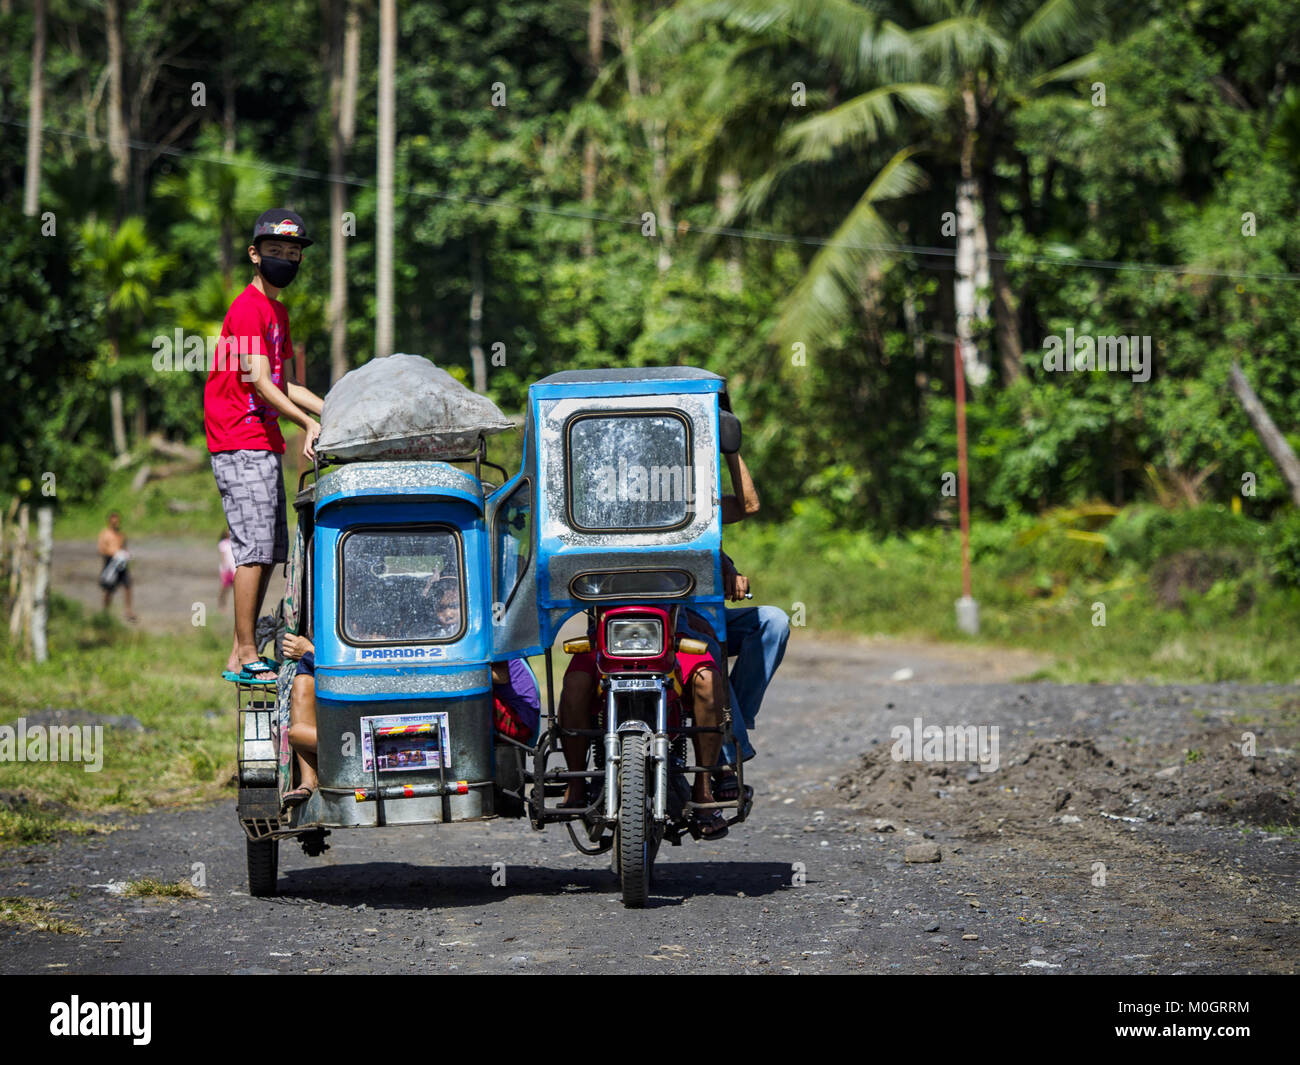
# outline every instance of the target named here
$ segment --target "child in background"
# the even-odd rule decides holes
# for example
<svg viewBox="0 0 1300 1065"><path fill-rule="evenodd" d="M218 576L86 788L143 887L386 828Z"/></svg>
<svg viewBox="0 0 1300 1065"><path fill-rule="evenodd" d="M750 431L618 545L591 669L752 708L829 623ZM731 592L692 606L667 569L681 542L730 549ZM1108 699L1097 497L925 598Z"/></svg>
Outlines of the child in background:
<svg viewBox="0 0 1300 1065"><path fill-rule="evenodd" d="M218 609L224 610L228 595L234 583L236 569L234 560L229 526L228 525L218 543L220 588L218 602Z"/></svg>

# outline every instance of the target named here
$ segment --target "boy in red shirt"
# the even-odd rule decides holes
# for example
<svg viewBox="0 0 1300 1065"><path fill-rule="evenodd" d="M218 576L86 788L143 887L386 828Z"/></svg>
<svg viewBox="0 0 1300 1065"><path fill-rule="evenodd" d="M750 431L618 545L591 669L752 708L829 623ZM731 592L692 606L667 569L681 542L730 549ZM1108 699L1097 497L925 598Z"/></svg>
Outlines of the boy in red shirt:
<svg viewBox="0 0 1300 1065"><path fill-rule="evenodd" d="M229 308L204 391L205 426L211 462L229 527L236 570L234 584L235 634L227 669L245 680L274 680L275 672L257 653L253 633L274 565L287 560L288 546L286 504L281 465L285 444L278 425L280 415L290 418L305 430L303 454L312 460L320 425L311 415L321 415L322 399L289 379L284 364L294 357L287 312L276 296L296 275L303 249L311 244L300 217L292 211L277 208L264 212L257 221L248 254L258 272Z"/></svg>

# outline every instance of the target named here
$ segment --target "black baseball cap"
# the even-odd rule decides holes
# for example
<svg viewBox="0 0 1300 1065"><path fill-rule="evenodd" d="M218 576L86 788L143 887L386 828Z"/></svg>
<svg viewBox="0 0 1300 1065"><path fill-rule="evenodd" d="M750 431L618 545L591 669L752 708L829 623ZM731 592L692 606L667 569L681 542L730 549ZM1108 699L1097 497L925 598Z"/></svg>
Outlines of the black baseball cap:
<svg viewBox="0 0 1300 1065"><path fill-rule="evenodd" d="M273 208L261 213L254 227L253 241L255 245L259 239L268 238L291 241L305 248L314 242L307 238L304 225L300 216L293 211L283 208Z"/></svg>

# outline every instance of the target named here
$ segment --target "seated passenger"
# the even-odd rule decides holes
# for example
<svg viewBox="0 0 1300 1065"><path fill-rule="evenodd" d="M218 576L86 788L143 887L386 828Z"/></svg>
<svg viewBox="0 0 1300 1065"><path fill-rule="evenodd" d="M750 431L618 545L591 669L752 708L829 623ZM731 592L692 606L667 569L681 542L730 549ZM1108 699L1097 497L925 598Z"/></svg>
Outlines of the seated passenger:
<svg viewBox="0 0 1300 1065"><path fill-rule="evenodd" d="M458 579L454 576L441 577L435 574L428 578L422 589L422 595L433 599L436 622L435 630L429 638L437 640L446 639L456 634L461 626L460 587Z"/></svg>
<svg viewBox="0 0 1300 1065"><path fill-rule="evenodd" d="M494 706L494 725L497 731L521 743L531 744L535 738L540 721L540 692L535 678L525 659L514 658L504 662L493 663L492 668Z"/></svg>
<svg viewBox="0 0 1300 1065"><path fill-rule="evenodd" d="M298 665L291 688L289 742L296 754L299 785L284 794L283 802L286 807L296 806L307 801L318 785L314 661L314 645L304 636L290 634L285 636L283 643L286 659L298 659Z"/></svg>
<svg viewBox="0 0 1300 1065"><path fill-rule="evenodd" d="M721 725L724 701L723 674L708 653L697 655L678 651L675 684L683 700L691 710L697 726L717 727ZM559 707L559 722L564 729L593 729L597 719L598 672L595 651L587 651L573 656L565 673ZM569 772L586 770L590 739L582 736L564 735L561 742ZM717 765L722 736L717 733L696 733L692 737L697 766ZM692 815L705 839L719 839L729 832L722 811L695 809ZM561 806L571 808L587 808L586 780L570 779ZM696 773L691 799L696 803L714 803L710 773Z"/></svg>
<svg viewBox="0 0 1300 1065"><path fill-rule="evenodd" d="M285 793L282 801L287 808L307 802L318 785L314 646L307 637L290 634L284 640L285 658L299 660L291 691L289 741L297 757L298 786ZM523 659L513 659L492 666L495 723L498 730L524 743L530 743L535 736L540 720L540 695L535 678ZM459 599L456 595L456 617L450 623L453 631L459 627Z"/></svg>

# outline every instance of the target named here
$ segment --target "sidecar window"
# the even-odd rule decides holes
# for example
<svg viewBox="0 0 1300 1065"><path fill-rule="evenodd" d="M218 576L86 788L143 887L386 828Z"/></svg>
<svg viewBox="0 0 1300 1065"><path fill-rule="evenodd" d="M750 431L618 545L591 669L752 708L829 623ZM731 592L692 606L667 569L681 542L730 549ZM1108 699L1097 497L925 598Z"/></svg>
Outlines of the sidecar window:
<svg viewBox="0 0 1300 1065"><path fill-rule="evenodd" d="M462 551L457 533L449 527L436 526L416 529L355 529L345 533L340 545L341 585L339 631L344 640L353 644L450 642L459 638L465 629Z"/></svg>
<svg viewBox="0 0 1300 1065"><path fill-rule="evenodd" d="M499 602L504 607L510 604L529 564L532 540L532 482L526 478L499 505L494 519L493 576L494 610Z"/></svg>
<svg viewBox="0 0 1300 1065"><path fill-rule="evenodd" d="M690 458L690 435L687 420L675 412L645 412L578 415L569 422L567 436L569 518L573 527L581 531L607 532L672 529L688 523L694 510L694 470Z"/></svg>

